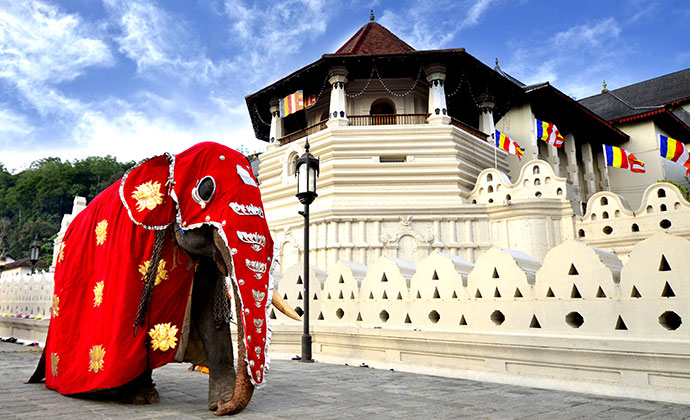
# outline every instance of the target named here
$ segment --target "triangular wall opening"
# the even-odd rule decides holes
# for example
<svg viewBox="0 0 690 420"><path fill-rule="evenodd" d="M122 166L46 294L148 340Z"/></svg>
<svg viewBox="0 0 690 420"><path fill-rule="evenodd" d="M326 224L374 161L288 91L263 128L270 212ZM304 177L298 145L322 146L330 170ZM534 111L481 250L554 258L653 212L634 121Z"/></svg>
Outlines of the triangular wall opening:
<svg viewBox="0 0 690 420"><path fill-rule="evenodd" d="M676 296L673 290L668 282L666 282L662 291L662 297L674 297Z"/></svg>
<svg viewBox="0 0 690 420"><path fill-rule="evenodd" d="M619 314L616 324L615 329L618 330L628 330L628 329L625 323L620 315Z"/></svg>

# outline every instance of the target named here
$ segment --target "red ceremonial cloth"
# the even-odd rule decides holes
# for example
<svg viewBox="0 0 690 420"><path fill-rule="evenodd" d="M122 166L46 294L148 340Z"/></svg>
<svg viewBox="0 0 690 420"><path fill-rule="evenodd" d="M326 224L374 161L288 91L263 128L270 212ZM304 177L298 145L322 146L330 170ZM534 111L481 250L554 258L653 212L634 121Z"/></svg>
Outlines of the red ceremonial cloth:
<svg viewBox="0 0 690 420"><path fill-rule="evenodd" d="M151 303L145 321L134 336L133 327L157 230L165 229L176 220L187 230L207 223L217 228L233 255L234 275L231 279L238 285L244 309L241 318L245 326L248 364L253 383L262 384L267 363L265 354L271 337L265 308L273 295L268 273L272 260L273 245L264 216L258 186L246 157L217 143L201 143L176 156L162 155L142 162L128 172L123 178L99 194L71 223L64 237L56 266L52 315L46 346L46 386L63 394L70 394L116 387L127 383L145 371L184 358L184 349L179 343L187 341L182 335L193 279L195 263L175 242L172 235L166 235ZM213 196L206 204L191 193L204 176L213 176L217 187Z"/></svg>

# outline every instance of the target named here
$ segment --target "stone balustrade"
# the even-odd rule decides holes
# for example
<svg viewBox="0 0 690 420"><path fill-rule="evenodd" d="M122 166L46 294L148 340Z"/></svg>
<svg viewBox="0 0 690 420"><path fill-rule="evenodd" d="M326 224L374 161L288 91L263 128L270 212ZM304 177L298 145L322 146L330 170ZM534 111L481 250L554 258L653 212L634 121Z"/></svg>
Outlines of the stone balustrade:
<svg viewBox="0 0 690 420"><path fill-rule="evenodd" d="M521 252L495 247L480 255L473 265L459 257L434 252L415 266L409 261L382 256L369 267L341 261L326 274L314 268L310 271L311 315L315 323L369 327L429 330L500 332L512 331L539 334L555 333L582 336L628 337L638 335L647 337L690 338L690 301L689 268L686 263L690 258L690 241L665 233L658 233L634 246L629 261L624 265L616 255L581 242L569 240L551 249L542 263ZM295 266L285 272L276 289L287 302L300 311L303 307L301 267ZM293 323L281 314L275 314L278 323Z"/></svg>

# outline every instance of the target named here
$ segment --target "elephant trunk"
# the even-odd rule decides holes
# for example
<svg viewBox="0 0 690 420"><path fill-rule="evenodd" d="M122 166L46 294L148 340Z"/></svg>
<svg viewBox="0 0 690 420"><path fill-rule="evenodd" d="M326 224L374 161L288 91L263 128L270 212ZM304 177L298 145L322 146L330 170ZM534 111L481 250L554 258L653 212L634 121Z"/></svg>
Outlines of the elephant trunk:
<svg viewBox="0 0 690 420"><path fill-rule="evenodd" d="M244 342L244 327L242 321L237 321L238 337L238 342L237 373L234 391L230 400L226 402L222 396L214 415L227 415L239 413L248 405L253 394L254 386L251 382L248 372L246 357L246 348ZM237 286L233 283L233 289L235 297L235 303L236 313L240 314L242 310L238 294Z"/></svg>
<svg viewBox="0 0 690 420"><path fill-rule="evenodd" d="M246 348L244 339L245 335L244 326L240 318L242 313L242 306L237 285L232 282L235 306L235 312L238 318L237 327L238 332L237 343L238 348L236 377L235 386L231 397L227 402L222 395L214 415L226 415L235 414L241 412L249 403L253 394L254 388L248 373ZM218 233L214 230L213 235L215 245L221 255L222 259L225 263L228 275L232 273L232 262L230 254L224 242Z"/></svg>

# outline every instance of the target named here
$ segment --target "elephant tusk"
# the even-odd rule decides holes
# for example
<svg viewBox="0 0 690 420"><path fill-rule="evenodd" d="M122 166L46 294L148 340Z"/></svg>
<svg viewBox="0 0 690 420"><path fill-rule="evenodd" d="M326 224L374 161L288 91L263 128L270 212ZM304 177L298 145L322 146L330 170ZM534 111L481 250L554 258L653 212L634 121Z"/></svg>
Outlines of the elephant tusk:
<svg viewBox="0 0 690 420"><path fill-rule="evenodd" d="M274 307L287 316L297 321L302 321L301 317L295 312L293 308L288 305L279 295L278 293L274 292L273 295L272 303Z"/></svg>

